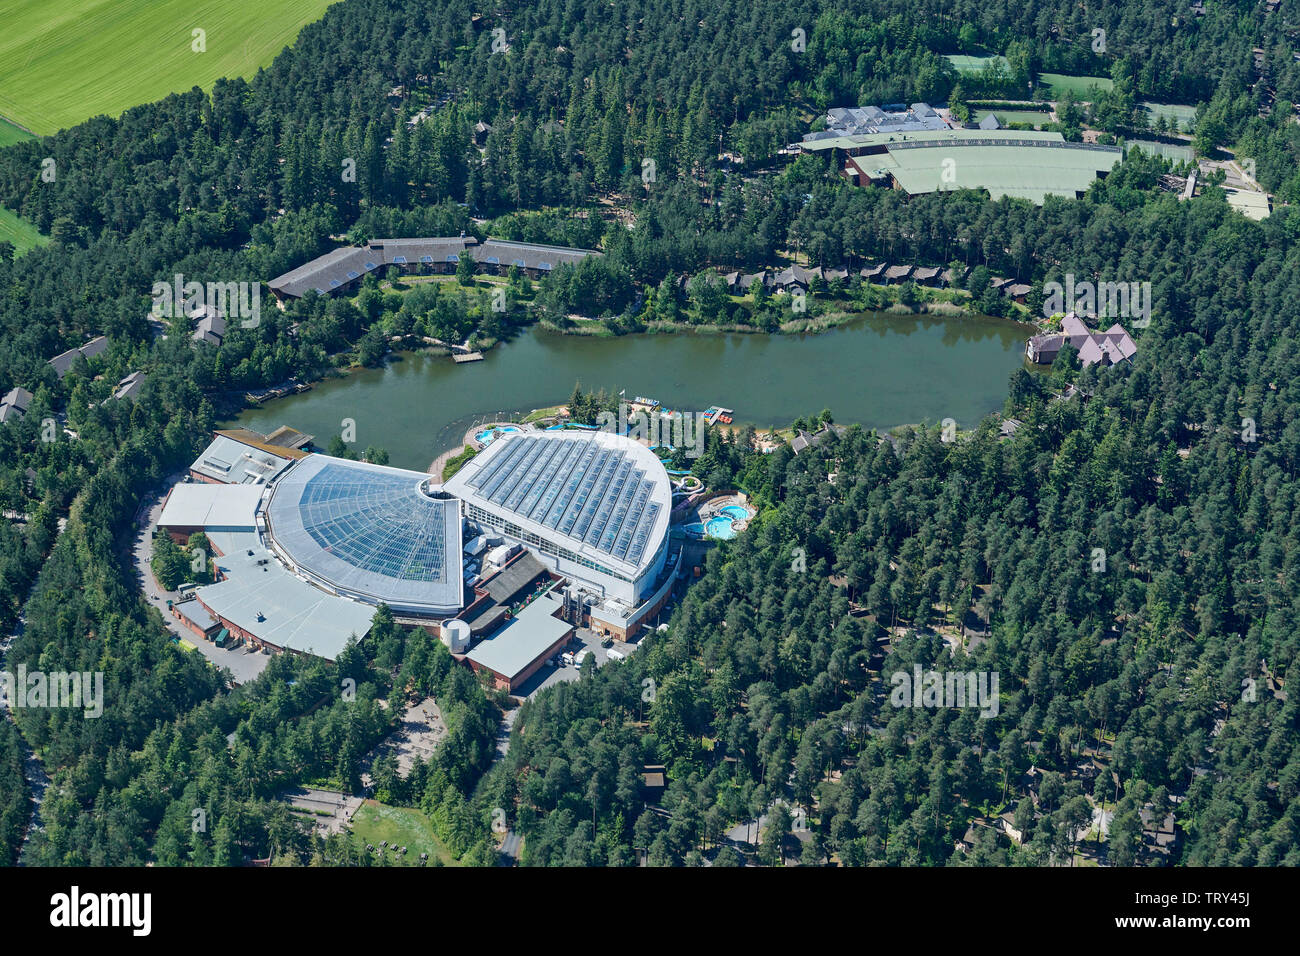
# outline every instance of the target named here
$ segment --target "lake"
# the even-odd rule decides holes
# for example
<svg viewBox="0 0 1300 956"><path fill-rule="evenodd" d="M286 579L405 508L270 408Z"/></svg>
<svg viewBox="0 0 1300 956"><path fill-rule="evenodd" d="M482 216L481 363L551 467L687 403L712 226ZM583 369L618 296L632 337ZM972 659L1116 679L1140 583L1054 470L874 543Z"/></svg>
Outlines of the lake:
<svg viewBox="0 0 1300 956"><path fill-rule="evenodd" d="M819 334L797 335L668 333L606 337L569 336L535 327L486 353L484 361L457 365L448 357L398 352L384 368L366 369L319 383L310 391L247 409L237 424L266 432L283 423L314 435L321 448L341 432L343 419L354 419L357 450L373 445L388 450L393 465L425 471L438 454L459 443L466 429L481 420L511 420L534 409L566 402L578 381L586 389L655 397L668 409L701 411L713 404L733 408L735 422L780 427L830 407L836 422L880 428L951 417L965 428L1003 405L1010 373L1022 365L1028 326L988 317L945 317L871 314Z"/></svg>

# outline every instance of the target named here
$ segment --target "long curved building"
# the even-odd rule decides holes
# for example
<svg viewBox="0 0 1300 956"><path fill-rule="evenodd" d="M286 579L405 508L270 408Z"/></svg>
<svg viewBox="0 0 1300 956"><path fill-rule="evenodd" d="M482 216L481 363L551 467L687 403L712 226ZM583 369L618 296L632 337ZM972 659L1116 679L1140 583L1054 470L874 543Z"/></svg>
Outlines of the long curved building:
<svg viewBox="0 0 1300 956"><path fill-rule="evenodd" d="M437 617L453 616L463 606L460 502L433 487L427 474L314 454L299 462L275 482L265 513L267 537L277 555L296 572L329 591L371 604L385 603L398 613Z"/></svg>

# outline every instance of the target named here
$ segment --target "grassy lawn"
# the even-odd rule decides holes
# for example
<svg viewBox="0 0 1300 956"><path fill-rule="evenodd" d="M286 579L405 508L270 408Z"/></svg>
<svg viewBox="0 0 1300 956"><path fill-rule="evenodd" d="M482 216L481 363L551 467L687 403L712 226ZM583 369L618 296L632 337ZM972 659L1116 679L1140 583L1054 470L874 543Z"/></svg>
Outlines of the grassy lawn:
<svg viewBox="0 0 1300 956"><path fill-rule="evenodd" d="M1051 86L1052 97L1059 97L1068 89L1074 93L1076 99L1087 99L1089 86L1095 85L1105 92L1113 89L1113 81L1107 77L1070 76L1062 74L1045 72L1039 74L1039 83Z"/></svg>
<svg viewBox="0 0 1300 956"><path fill-rule="evenodd" d="M449 459L443 468L442 477L444 482L448 480L453 476L471 459L477 454L477 450L469 445L465 445L461 452Z"/></svg>
<svg viewBox="0 0 1300 956"><path fill-rule="evenodd" d="M0 206L0 241L7 241L13 244L19 254L24 252L37 245L42 245L48 243L49 239L38 232L35 226L23 220L6 208Z"/></svg>
<svg viewBox="0 0 1300 956"><path fill-rule="evenodd" d="M19 142L36 138L24 130L0 117L0 148Z"/></svg>
<svg viewBox="0 0 1300 956"><path fill-rule="evenodd" d="M947 55L946 58L955 69L960 72L978 72L982 70L989 64L995 61L999 62L1004 69L1008 69L1008 63L1004 56L995 56Z"/></svg>
<svg viewBox="0 0 1300 956"><path fill-rule="evenodd" d="M526 424L538 421L542 419L556 416L563 405L559 405L538 409L531 412L520 421Z"/></svg>
<svg viewBox="0 0 1300 956"><path fill-rule="evenodd" d="M377 847L385 840L391 845L406 846L409 852L403 857L398 857L404 865L418 866L420 853L428 853L431 863L434 858L449 866L460 865L436 837L431 823L423 812L413 808L392 807L368 799L357 811L351 822L352 832L362 845L369 844Z"/></svg>
<svg viewBox="0 0 1300 956"><path fill-rule="evenodd" d="M996 116L1000 124L1004 126L1011 123L1026 123L1038 126L1050 122L1050 113L1040 111L986 110L982 109L974 111L972 118L976 123L991 113Z"/></svg>
<svg viewBox="0 0 1300 956"><path fill-rule="evenodd" d="M98 114L118 115L127 108L197 86L208 88L221 76L251 76L291 42L303 26L320 18L333 0L163 0L68 0L55 4L33 3L29 0L0 0L0 21L6 25L0 36L0 112L39 134L49 134ZM192 49L196 28L205 31L206 51L197 52Z"/></svg>

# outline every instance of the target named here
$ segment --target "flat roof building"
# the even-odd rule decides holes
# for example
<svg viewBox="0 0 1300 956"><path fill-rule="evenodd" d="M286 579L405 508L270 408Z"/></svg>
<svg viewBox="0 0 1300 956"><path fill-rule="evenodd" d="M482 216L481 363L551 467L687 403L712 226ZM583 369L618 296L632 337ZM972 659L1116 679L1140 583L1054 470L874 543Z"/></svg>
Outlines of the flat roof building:
<svg viewBox="0 0 1300 956"><path fill-rule="evenodd" d="M374 613L373 607L330 594L296 576L263 547L231 551L216 561L218 570L225 580L197 589L195 598L233 634L256 644L265 644L275 649L308 653L334 660L353 636L360 640L368 633Z"/></svg>
<svg viewBox="0 0 1300 956"><path fill-rule="evenodd" d="M265 487L259 486L211 484L206 483L180 483L173 487L166 500L158 524L178 538L184 538L198 530L231 531L253 531L256 526L256 515Z"/></svg>
<svg viewBox="0 0 1300 956"><path fill-rule="evenodd" d="M497 685L513 692L539 669L549 657L558 652L569 639L575 629L573 625L554 616L563 608L561 604L548 594L536 599L489 637L480 641L466 655L466 659L476 671L485 670L491 673Z"/></svg>
<svg viewBox="0 0 1300 956"><path fill-rule="evenodd" d="M266 485L286 469L295 459L275 454L258 447L245 444L218 433L213 441L190 466L189 474L196 482L255 485Z"/></svg>

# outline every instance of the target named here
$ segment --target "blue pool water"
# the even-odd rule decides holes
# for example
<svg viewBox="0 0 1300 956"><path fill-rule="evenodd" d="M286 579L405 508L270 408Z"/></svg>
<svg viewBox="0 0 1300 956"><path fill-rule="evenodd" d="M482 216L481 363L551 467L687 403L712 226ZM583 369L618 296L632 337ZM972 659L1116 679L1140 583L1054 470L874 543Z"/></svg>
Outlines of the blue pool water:
<svg viewBox="0 0 1300 956"><path fill-rule="evenodd" d="M719 515L709 519L704 526L707 536L718 539L727 540L735 538L737 533L734 526L732 518Z"/></svg>
<svg viewBox="0 0 1300 956"><path fill-rule="evenodd" d="M489 429L479 432L474 436L477 441L486 447L499 434L517 432L520 430L513 426L507 426L500 428Z"/></svg>
<svg viewBox="0 0 1300 956"><path fill-rule="evenodd" d="M696 522L684 525L682 529L686 534L699 538L705 537L723 540L729 540L736 537L736 531L730 518L717 516L704 523Z"/></svg>
<svg viewBox="0 0 1300 956"><path fill-rule="evenodd" d="M751 510L742 506L734 505L730 505L720 509L721 513L727 515L736 520L741 521L747 520L754 514Z"/></svg>

